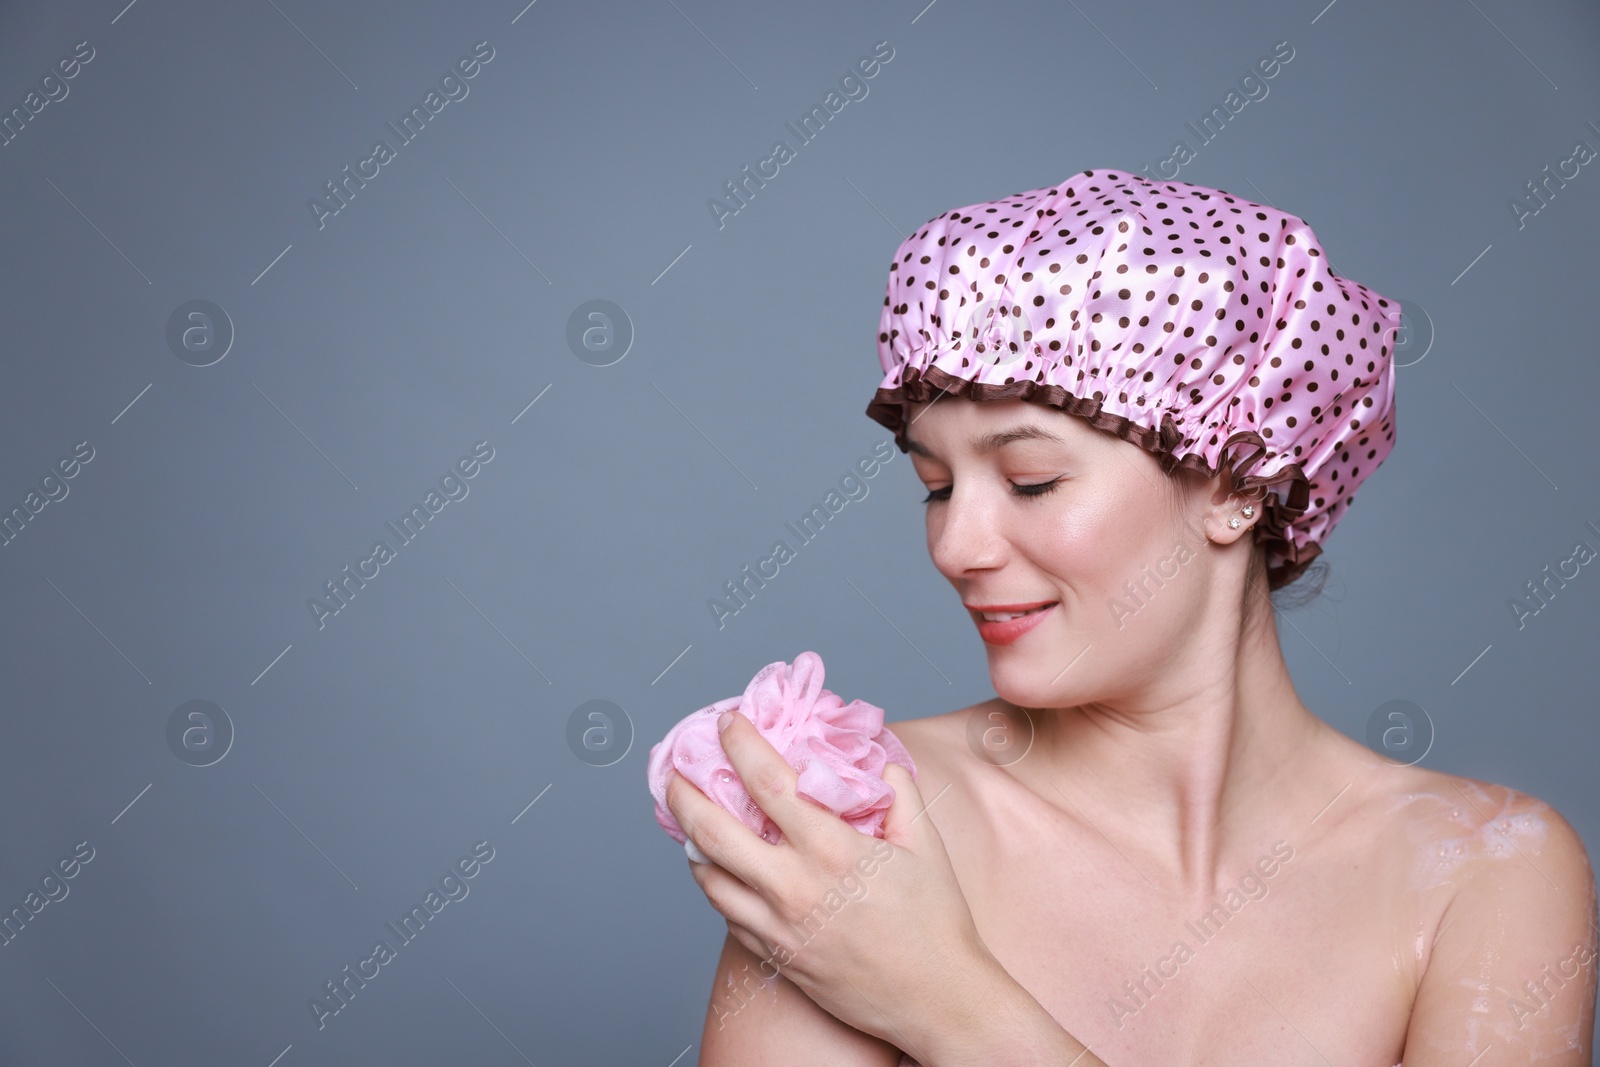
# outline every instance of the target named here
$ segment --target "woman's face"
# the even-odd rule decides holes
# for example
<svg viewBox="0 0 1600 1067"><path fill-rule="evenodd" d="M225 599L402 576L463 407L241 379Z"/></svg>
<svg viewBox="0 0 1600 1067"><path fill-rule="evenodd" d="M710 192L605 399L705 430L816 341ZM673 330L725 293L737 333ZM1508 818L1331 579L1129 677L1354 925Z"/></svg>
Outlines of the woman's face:
<svg viewBox="0 0 1600 1067"><path fill-rule="evenodd" d="M930 494L925 510L928 547L933 562L956 589L984 640L997 695L1023 707L1060 707L1116 698L1150 683L1211 640L1203 623L1212 591L1216 554L1205 534L1227 520L1227 495L1195 475L1169 481L1154 455L1051 407L1019 400L989 401L943 398L931 404L912 404L907 435L916 472ZM985 623L980 608L1010 607L1012 611L1049 603L1037 618L1009 624Z"/></svg>

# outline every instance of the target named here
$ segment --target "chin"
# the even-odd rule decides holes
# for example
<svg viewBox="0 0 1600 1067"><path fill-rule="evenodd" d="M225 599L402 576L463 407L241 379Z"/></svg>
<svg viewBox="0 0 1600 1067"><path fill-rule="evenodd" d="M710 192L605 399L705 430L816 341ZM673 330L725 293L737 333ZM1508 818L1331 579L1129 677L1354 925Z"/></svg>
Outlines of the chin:
<svg viewBox="0 0 1600 1067"><path fill-rule="evenodd" d="M990 681L998 697L1016 706L1030 708L1044 708L1058 706L1071 701L1071 693L1081 688L1081 680L1071 676L1085 664L1082 659L1065 673L1061 672L1076 654L1037 654L1029 656L1016 655L1013 649L990 650ZM996 657L996 650L1005 654Z"/></svg>
<svg viewBox="0 0 1600 1067"><path fill-rule="evenodd" d="M1020 707L1045 708L1069 706L1104 697L1108 679L1118 676L1113 661L1123 659L1117 646L1120 633L1096 632L1081 628L1057 627L1054 633L1033 632L1012 645L985 645L992 684L998 697ZM1045 639L1029 642L1034 637Z"/></svg>

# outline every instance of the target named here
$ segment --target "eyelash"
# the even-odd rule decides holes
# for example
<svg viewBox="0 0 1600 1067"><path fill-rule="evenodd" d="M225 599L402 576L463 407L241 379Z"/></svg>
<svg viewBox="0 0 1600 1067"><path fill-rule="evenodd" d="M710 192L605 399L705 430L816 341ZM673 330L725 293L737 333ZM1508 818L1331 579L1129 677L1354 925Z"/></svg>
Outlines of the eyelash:
<svg viewBox="0 0 1600 1067"><path fill-rule="evenodd" d="M1020 498L1031 499L1043 496L1053 491L1058 486L1062 479L1058 478L1047 482L1022 485L1012 482L1013 495ZM926 504L947 501L951 486L936 490L931 490L922 503Z"/></svg>

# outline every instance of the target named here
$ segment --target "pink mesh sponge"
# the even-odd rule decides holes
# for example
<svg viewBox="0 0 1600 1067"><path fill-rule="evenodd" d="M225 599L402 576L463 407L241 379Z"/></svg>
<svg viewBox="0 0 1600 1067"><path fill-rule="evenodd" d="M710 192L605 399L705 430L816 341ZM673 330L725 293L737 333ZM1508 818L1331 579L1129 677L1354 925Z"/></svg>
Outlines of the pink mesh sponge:
<svg viewBox="0 0 1600 1067"><path fill-rule="evenodd" d="M883 725L884 709L857 699L847 704L823 686L824 668L820 655L806 650L791 665L781 660L761 668L740 696L722 699L683 718L650 750L647 771L657 821L675 841L686 844L687 836L664 803L671 770L675 770L770 843L781 842L782 832L751 799L722 748L716 723L722 712L731 709L749 719L798 774L798 792L830 810L863 834L881 836L884 817L896 793L882 778L887 762L899 763L916 776L915 762L896 736Z"/></svg>

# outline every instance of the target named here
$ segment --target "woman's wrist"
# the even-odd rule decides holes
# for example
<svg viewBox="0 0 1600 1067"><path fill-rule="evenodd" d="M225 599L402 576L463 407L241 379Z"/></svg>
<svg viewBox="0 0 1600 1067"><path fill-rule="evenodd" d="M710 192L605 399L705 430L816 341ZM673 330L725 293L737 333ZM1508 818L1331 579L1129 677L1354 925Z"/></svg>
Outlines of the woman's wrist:
<svg viewBox="0 0 1600 1067"><path fill-rule="evenodd" d="M923 1067L1103 1067L1104 1063L1064 1029L1023 986L985 949L962 980L946 984L951 999L937 1011L918 1012L919 1032L907 1035L918 1047L909 1051Z"/></svg>

